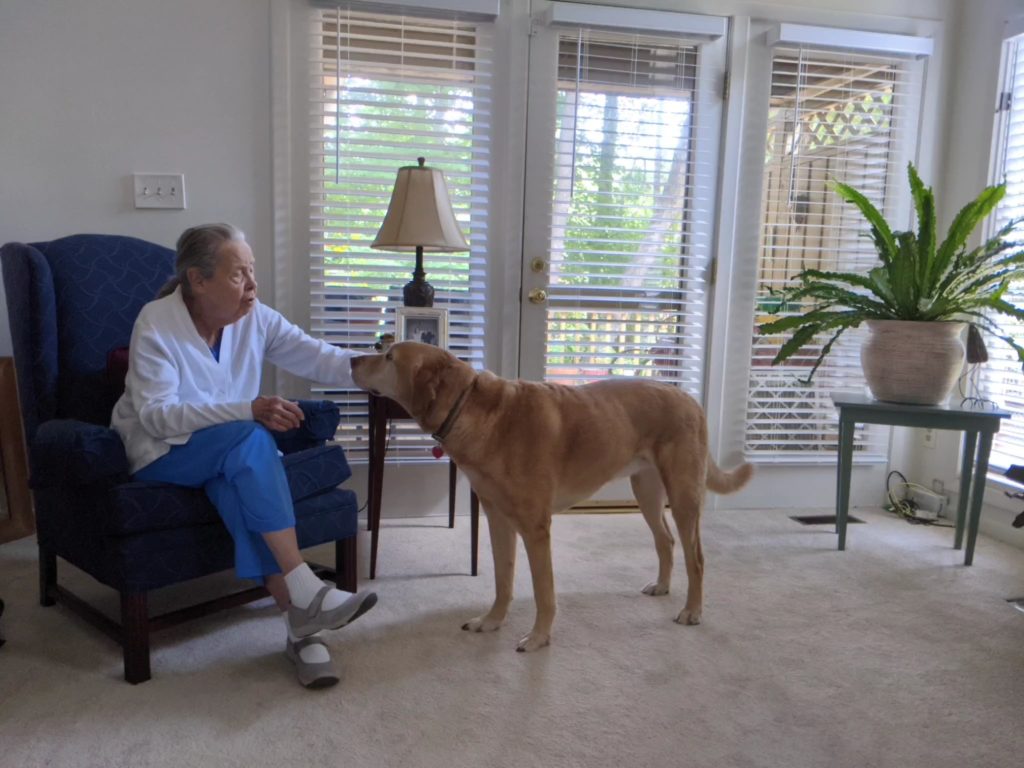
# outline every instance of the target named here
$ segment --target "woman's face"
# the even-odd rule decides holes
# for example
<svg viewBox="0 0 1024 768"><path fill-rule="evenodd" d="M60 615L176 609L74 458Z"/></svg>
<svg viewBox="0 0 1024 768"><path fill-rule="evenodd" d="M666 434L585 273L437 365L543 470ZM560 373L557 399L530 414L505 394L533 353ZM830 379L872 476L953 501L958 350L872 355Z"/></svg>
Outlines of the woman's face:
<svg viewBox="0 0 1024 768"><path fill-rule="evenodd" d="M250 247L243 241L229 240L219 248L216 269L212 278L203 278L198 272L194 273L192 285L193 293L204 304L204 313L220 325L228 325L244 317L254 306L256 299L257 283L254 276L254 258Z"/></svg>

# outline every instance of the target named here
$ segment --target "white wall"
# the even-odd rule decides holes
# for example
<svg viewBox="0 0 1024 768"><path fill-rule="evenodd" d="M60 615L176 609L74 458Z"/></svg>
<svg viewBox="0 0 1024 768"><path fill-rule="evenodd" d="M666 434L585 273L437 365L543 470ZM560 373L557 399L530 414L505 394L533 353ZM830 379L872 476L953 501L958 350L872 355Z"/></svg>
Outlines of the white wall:
<svg viewBox="0 0 1024 768"><path fill-rule="evenodd" d="M270 261L272 206L271 193L269 0L144 0L3 0L0 4L0 206L0 242L44 240L85 232L133 235L172 247L183 228L207 221L228 221L244 228L255 251L263 297L273 299L273 277ZM188 210L134 210L131 197L132 172L184 172ZM0 307L0 354L11 354L6 306Z"/></svg>

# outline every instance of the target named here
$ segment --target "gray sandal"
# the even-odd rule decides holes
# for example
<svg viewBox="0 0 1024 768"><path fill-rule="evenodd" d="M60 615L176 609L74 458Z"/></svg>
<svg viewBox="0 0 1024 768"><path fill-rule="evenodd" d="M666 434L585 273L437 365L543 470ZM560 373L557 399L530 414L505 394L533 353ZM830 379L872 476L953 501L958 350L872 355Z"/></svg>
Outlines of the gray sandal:
<svg viewBox="0 0 1024 768"><path fill-rule="evenodd" d="M326 647L326 643L319 637L311 636L292 642L289 638L286 642L286 655L296 666L296 670L299 681L305 688L316 689L330 687L339 682L339 678L332 661L322 662L307 662L302 659L301 650L311 645L320 645Z"/></svg>
<svg viewBox="0 0 1024 768"><path fill-rule="evenodd" d="M304 609L291 605L288 610L288 619L293 634L298 637L306 637L322 630L332 630L340 628L350 623L373 607L377 601L376 593L356 593L339 606L329 611L322 610L323 599L333 587L325 585L316 595L308 607Z"/></svg>

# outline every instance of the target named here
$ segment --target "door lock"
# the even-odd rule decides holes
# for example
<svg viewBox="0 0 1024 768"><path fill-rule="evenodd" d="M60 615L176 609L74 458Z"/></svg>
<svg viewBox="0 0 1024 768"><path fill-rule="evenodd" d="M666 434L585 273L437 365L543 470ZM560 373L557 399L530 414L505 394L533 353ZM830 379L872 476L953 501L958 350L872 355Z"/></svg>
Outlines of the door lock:
<svg viewBox="0 0 1024 768"><path fill-rule="evenodd" d="M540 273L544 271L546 264L545 259L538 257L531 260L530 265L531 270L536 273Z"/></svg>
<svg viewBox="0 0 1024 768"><path fill-rule="evenodd" d="M528 297L529 301L534 304L543 304L548 298L546 290L542 289L534 289L529 292Z"/></svg>

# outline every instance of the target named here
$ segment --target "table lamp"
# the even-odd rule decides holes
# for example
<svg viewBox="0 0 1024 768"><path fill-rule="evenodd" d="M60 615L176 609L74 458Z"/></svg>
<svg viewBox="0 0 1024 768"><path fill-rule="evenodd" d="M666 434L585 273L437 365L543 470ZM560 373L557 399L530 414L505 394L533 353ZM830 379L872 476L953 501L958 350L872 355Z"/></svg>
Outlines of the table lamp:
<svg viewBox="0 0 1024 768"><path fill-rule="evenodd" d="M425 166L425 158L418 157L418 165L399 168L386 216L371 247L375 249L403 252L415 251L416 257L413 279L403 287L403 302L406 307L429 307L433 306L434 288L424 279L423 252L451 252L466 251L471 249L463 236L453 212L442 172L438 169Z"/></svg>

